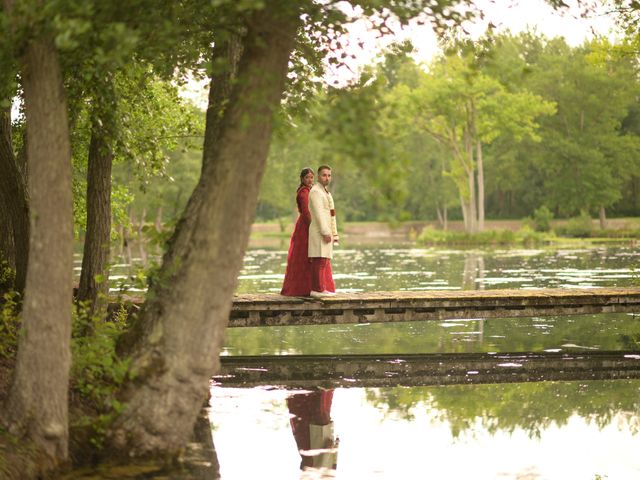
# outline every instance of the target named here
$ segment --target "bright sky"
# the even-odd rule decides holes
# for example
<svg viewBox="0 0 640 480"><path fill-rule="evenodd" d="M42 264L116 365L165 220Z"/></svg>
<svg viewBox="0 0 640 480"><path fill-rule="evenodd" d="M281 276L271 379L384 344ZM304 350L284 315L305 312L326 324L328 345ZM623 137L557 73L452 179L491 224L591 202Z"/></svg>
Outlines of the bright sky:
<svg viewBox="0 0 640 480"><path fill-rule="evenodd" d="M549 37L563 36L569 44L575 46L596 35L613 36L614 22L612 17L604 14L604 8L587 18L580 18L580 11L575 0L565 0L572 7L564 12L556 11L543 0L476 0L475 4L485 15L485 19L464 26L474 38L482 37L490 21L499 33L508 30L517 33L529 29L533 29ZM348 27L349 34L348 39L349 43L348 52L356 57L348 62L349 68L345 67L331 71L328 76L328 81L343 84L356 78L362 67L375 61L383 49L394 42L410 39L416 48L415 60L427 63L439 51L436 36L429 25L418 25L414 23L403 29L397 24L395 34L376 39L376 34L370 31L366 20L357 20ZM362 48L358 46L359 42L363 44Z"/></svg>
<svg viewBox="0 0 640 480"><path fill-rule="evenodd" d="M569 44L575 46L596 35L614 36L614 18L598 11L589 18L580 18L580 11L575 0L564 0L572 7L562 13L553 9L543 0L475 0L475 5L485 13L485 19L465 26L468 32L475 38L482 37L490 21L496 26L499 33L508 30L517 33L529 29L533 29L549 37L563 36ZM375 61L384 49L392 43L410 39L416 48L416 61L427 63L439 51L436 36L429 25L419 25L415 22L403 30L397 24L395 34L379 38L375 32L369 30L369 22L365 20L357 20L347 27L348 32L346 52L356 57L347 61L348 67L329 69L326 76L327 82L336 85L344 85L356 79L363 67ZM208 82L191 82L182 94L204 109L207 103Z"/></svg>

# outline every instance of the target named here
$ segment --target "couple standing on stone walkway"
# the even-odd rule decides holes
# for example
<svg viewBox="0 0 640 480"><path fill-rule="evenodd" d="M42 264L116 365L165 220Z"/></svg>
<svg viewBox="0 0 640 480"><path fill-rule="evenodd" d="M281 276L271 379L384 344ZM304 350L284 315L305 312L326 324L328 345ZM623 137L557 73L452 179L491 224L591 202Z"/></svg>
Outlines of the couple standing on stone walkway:
<svg viewBox="0 0 640 480"><path fill-rule="evenodd" d="M300 174L300 185L297 190L296 198L299 214L291 239L288 252L286 272L281 294L288 296L308 296L319 298L335 295L335 287L332 275L331 260L333 253L333 244L338 245L338 238L335 207L331 194L327 188L331 181L332 171L328 165L321 165L317 171L317 182L314 186L314 171L310 168L304 168Z"/></svg>

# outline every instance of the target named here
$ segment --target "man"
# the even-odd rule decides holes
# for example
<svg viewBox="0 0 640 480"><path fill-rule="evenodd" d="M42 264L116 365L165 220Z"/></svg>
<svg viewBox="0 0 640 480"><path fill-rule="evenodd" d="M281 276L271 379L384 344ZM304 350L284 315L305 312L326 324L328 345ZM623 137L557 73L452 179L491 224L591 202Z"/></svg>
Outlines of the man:
<svg viewBox="0 0 640 480"><path fill-rule="evenodd" d="M330 261L332 257L334 243L338 244L338 235L333 198L327 189L332 177L331 167L323 165L318 168L317 177L317 182L309 192L309 209L311 216L311 222L309 230L308 255L310 259L312 280L310 296L316 298L335 295L335 287L332 276Z"/></svg>

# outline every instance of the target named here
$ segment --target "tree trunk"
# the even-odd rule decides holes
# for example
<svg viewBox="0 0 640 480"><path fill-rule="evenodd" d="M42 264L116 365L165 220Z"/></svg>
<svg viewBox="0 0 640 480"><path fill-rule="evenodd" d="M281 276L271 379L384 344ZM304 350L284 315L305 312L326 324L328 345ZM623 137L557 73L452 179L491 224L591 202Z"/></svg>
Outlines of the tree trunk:
<svg viewBox="0 0 640 480"><path fill-rule="evenodd" d="M443 215L444 221L443 226L443 230L447 231L448 229L448 209L446 203L445 203L443 207Z"/></svg>
<svg viewBox="0 0 640 480"><path fill-rule="evenodd" d="M214 70L212 74L206 116L206 127L209 132L205 136L203 148L203 170L207 162L215 156L216 143L219 137L224 111L230 98L232 89L237 76L238 67L243 50L242 40L240 36L234 33L228 33L226 38L217 42L212 49L212 62Z"/></svg>
<svg viewBox="0 0 640 480"><path fill-rule="evenodd" d="M11 120L10 107L0 109L0 173L0 201L3 210L0 221L0 258L5 259L16 272L14 289L22 293L25 286L29 247L29 212L26 182L13 151L11 128Z"/></svg>
<svg viewBox="0 0 640 480"><path fill-rule="evenodd" d="M146 218L147 212L146 206L144 206L141 215L140 221L137 228L136 236L138 244L139 257L141 261L144 268L147 268L148 264L148 258L146 246L146 239L144 233L144 227L146 222Z"/></svg>
<svg viewBox="0 0 640 480"><path fill-rule="evenodd" d="M482 146L479 138L476 142L476 158L477 180L478 195L477 198L478 222L477 228L480 232L484 230L485 210L485 200L484 177Z"/></svg>
<svg viewBox="0 0 640 480"><path fill-rule="evenodd" d="M468 207L467 205L469 220L469 224L468 233L476 233L478 230L477 216L476 203L475 180L475 174L473 169L471 169L467 172L468 178L468 187L470 191L468 201Z"/></svg>
<svg viewBox="0 0 640 480"><path fill-rule="evenodd" d="M469 193L467 210L468 216L467 233L477 233L477 210L476 187L474 161L474 146L471 135L471 127L468 126L464 133L464 144L466 159L467 160L462 162L467 176L467 186Z"/></svg>
<svg viewBox="0 0 640 480"><path fill-rule="evenodd" d="M113 158L112 150L101 133L101 128L94 122L92 129L88 161L87 188L87 222L79 287L77 297L79 301L88 303L89 311L92 315L98 314L105 309L107 304L111 223L111 173Z"/></svg>
<svg viewBox="0 0 640 480"><path fill-rule="evenodd" d="M163 224L162 220L163 216L163 208L161 204L156 210L155 227L156 232L161 233L163 230Z"/></svg>
<svg viewBox="0 0 640 480"><path fill-rule="evenodd" d="M463 195L460 195L460 203L463 216L463 221L465 232L469 232L470 230L470 223L469 206L467 202L465 202Z"/></svg>
<svg viewBox="0 0 640 480"><path fill-rule="evenodd" d="M607 223L606 212L605 207L601 206L599 208L599 218L600 228L604 230L605 229L607 228Z"/></svg>
<svg viewBox="0 0 640 480"><path fill-rule="evenodd" d="M279 106L286 78L288 62L299 20L299 12L287 2L275 1L250 17L243 55L238 70L238 76L224 114L218 138L214 139L199 182L175 231L158 277L153 279L146 303L129 339L121 347L132 355L131 372L136 374L124 387L121 396L126 408L110 429L111 446L130 456L176 453L188 439L208 388L209 380L219 367L218 356L247 242L270 142L274 112ZM205 136L215 134L208 122Z"/></svg>
<svg viewBox="0 0 640 480"><path fill-rule="evenodd" d="M46 452L51 462L49 467L54 467L67 457L68 445L68 382L69 378L72 288L72 220L71 158L66 101L59 62L52 38L41 38L32 41L27 45L23 61L23 81L28 141L29 180L31 225L30 246L20 340L14 377L4 415L10 431L34 443Z"/></svg>

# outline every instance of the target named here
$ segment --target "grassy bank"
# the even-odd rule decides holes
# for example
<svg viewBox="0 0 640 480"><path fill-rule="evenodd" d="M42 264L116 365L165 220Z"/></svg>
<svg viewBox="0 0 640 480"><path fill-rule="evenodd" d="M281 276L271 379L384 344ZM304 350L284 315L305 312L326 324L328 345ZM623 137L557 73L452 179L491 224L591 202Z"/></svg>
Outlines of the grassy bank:
<svg viewBox="0 0 640 480"><path fill-rule="evenodd" d="M435 222L419 221L399 222L391 224L386 222L349 222L339 223L340 236L344 239L355 242L366 239L377 239L383 241L414 241L422 245L459 245L464 246L487 245L548 245L561 244L621 242L640 240L640 218L623 218L607 220L608 228L601 229L598 222L589 218L578 218L572 219L551 221L545 227L545 231L536 231L536 225L526 220L486 220L485 231L474 234L465 233L462 221L450 221L446 230L442 230ZM281 223L274 222L254 223L251 236L252 240L267 239L280 239L284 241L290 237L294 223L287 224L283 231Z"/></svg>

